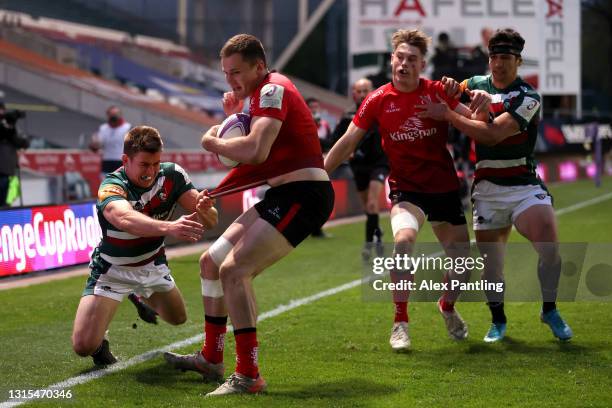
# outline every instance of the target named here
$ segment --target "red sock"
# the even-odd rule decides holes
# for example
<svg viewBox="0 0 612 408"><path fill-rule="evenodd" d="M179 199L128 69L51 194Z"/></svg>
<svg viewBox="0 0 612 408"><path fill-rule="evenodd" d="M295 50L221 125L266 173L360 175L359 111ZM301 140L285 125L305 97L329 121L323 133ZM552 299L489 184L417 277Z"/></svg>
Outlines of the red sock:
<svg viewBox="0 0 612 408"><path fill-rule="evenodd" d="M452 312L454 309L454 302L449 302L445 300L445 297L442 297L439 302L440 306L441 309L446 312Z"/></svg>
<svg viewBox="0 0 612 408"><path fill-rule="evenodd" d="M205 340L201 353L208 362L215 364L221 363L223 360L224 343L226 331L226 324L218 324L206 321L205 322L204 328L205 336Z"/></svg>
<svg viewBox="0 0 612 408"><path fill-rule="evenodd" d="M446 291L439 300L439 304L441 309L446 312L450 312L454 311L454 307L455 301L451 301L447 300L450 296L451 300L453 297L456 301L458 294L451 291ZM449 272L444 275L444 283L449 284Z"/></svg>
<svg viewBox="0 0 612 408"><path fill-rule="evenodd" d="M236 372L251 378L257 378L259 373L258 368L258 345L255 328L238 329L234 332L236 343L236 359L237 361Z"/></svg>
<svg viewBox="0 0 612 408"><path fill-rule="evenodd" d="M394 302L395 306L395 315L394 322L407 322L409 321L407 308L407 303L409 302Z"/></svg>

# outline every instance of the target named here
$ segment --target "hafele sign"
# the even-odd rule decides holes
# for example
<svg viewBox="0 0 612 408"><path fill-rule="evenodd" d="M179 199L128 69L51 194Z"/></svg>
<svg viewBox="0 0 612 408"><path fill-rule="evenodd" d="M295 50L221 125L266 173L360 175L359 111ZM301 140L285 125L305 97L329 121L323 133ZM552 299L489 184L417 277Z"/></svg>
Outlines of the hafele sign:
<svg viewBox="0 0 612 408"><path fill-rule="evenodd" d="M482 45L482 29L514 28L525 38L526 42L522 55L524 61L519 73L524 76L538 75L539 91L544 94L579 94L580 88L580 0L353 0L349 0L349 65L351 69L349 78L351 83L363 76L376 73L381 67L375 65L357 67L352 64L356 56L374 53L388 53L390 49L390 39L393 32L400 28L410 29L418 27L434 39L442 32L448 33L454 45L466 49Z"/></svg>

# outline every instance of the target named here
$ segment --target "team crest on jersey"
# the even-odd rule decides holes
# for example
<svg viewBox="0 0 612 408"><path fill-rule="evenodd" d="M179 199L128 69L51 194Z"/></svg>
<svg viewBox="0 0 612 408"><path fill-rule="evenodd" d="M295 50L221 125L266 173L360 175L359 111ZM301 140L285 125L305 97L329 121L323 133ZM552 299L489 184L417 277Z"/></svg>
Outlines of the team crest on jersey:
<svg viewBox="0 0 612 408"><path fill-rule="evenodd" d="M392 113L399 112L402 110L392 101L386 106L385 111L385 113Z"/></svg>
<svg viewBox="0 0 612 408"><path fill-rule="evenodd" d="M262 108L272 108L281 109L284 92L284 87L277 84L268 83L261 88L260 95L259 106Z"/></svg>
<svg viewBox="0 0 612 408"><path fill-rule="evenodd" d="M399 126L400 130L407 131L417 129L423 129L424 125L420 118L416 117L410 117L401 125Z"/></svg>
<svg viewBox="0 0 612 408"><path fill-rule="evenodd" d="M165 191L164 190L160 190L160 192L158 194L159 199L162 201L166 201L168 197Z"/></svg>

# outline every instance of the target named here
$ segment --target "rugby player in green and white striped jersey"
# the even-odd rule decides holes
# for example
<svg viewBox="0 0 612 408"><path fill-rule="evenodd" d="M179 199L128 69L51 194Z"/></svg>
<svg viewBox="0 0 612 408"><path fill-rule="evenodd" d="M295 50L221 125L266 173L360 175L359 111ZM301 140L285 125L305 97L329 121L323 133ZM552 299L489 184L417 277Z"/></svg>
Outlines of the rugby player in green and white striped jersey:
<svg viewBox="0 0 612 408"><path fill-rule="evenodd" d="M195 242L200 239L205 229L213 228L217 223L218 216L213 200L206 196L206 190L199 193L192 184L186 172L177 164L160 162L163 143L158 131L154 127L138 126L130 130L125 136L122 160L123 166L105 178L98 190L97 213L102 231L102 240L93 252L90 264L91 272L76 313L72 337L73 350L81 356L92 356L96 365L105 365L117 362L111 352L105 333L119 305L125 296L136 292L164 320L174 326L186 322L186 313L183 298L170 273L164 253L164 238L170 236L182 241ZM189 214L174 221L169 221L177 204L181 205Z"/></svg>
<svg viewBox="0 0 612 408"><path fill-rule="evenodd" d="M534 155L541 101L536 91L518 75L518 68L522 62L521 54L525 41L518 32L510 28L497 30L488 43L490 75L473 77L459 85L451 78L443 78L448 94L464 91L480 106L488 106L488 110L476 112L480 116L469 119L455 113L444 103L434 103L419 106L422 116L447 121L476 142L477 163L472 197L473 205L473 226L480 251L487 259L483 278L493 282L503 282L503 263L506 244L513 224L519 233L530 241L539 255L538 272L543 303L540 317L550 328L554 336L563 342L571 339L573 332L556 309L556 300L561 268L556 221L552 205L552 197L537 174ZM487 298L492 317L492 324L484 339L485 343L503 340L506 330L506 318L503 306L503 294L487 292ZM490 97L490 104L481 104L481 97ZM489 115L489 120L481 121L483 112Z"/></svg>

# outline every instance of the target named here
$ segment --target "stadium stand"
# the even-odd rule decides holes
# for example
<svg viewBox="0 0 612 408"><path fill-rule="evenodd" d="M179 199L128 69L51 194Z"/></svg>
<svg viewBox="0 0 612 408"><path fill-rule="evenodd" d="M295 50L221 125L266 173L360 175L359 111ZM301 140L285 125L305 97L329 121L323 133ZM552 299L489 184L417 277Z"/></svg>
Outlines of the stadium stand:
<svg viewBox="0 0 612 408"><path fill-rule="evenodd" d="M9 11L11 2L0 12L0 83L7 85L7 96L19 91L21 100L33 97L29 103L47 103L56 107L58 112L38 112L34 114L52 117L57 130L50 130L38 123L39 130L28 124L30 133L47 141L41 145L47 147L82 146L84 140L98 125L84 131L91 123L102 119L105 108L111 104L120 105L130 123L147 123L158 127L164 135L168 148L199 148L199 136L207 127L218 122L222 115L220 100L223 92L229 90L223 75L217 68L210 68L183 46L175 44L168 40L129 34L136 31L129 24L120 27L123 31L81 24L88 13L80 13L78 23L54 19L54 13L45 13L43 5L16 8L21 12ZM346 98L307 83L295 80L303 95L314 96L323 101L323 116L333 124L349 103ZM75 122L70 125L63 125L63 119ZM69 18L62 12L61 18ZM65 128L71 132L62 133Z"/></svg>
<svg viewBox="0 0 612 408"><path fill-rule="evenodd" d="M133 123L148 123L158 128L166 136L166 140L175 142L179 148L199 148L199 140L202 130L218 122L218 120L204 113L189 111L151 98L79 69L64 65L0 39L0 83L17 88L23 93L36 96L66 108L102 119L102 115L107 106L114 104L120 105L129 120Z"/></svg>
<svg viewBox="0 0 612 408"><path fill-rule="evenodd" d="M96 5L82 1L70 0L55 0L51 2L39 1L7 0L2 0L2 9L18 11L37 17L44 16L45 19L59 19L69 21L77 21L84 25L99 26L109 29L125 31L156 37L162 37L175 38L176 34L157 25L153 25L136 15L128 13L124 10L119 10L106 3Z"/></svg>
<svg viewBox="0 0 612 408"><path fill-rule="evenodd" d="M9 87L3 86L2 89L8 109L17 109L27 111L27 116L20 123L21 129L32 138L34 147L86 148L91 134L96 131L100 123L98 118L68 109L63 108L42 99L25 94Z"/></svg>
<svg viewBox="0 0 612 408"><path fill-rule="evenodd" d="M86 34L69 35L64 32L23 23L22 21L31 21L21 16L18 22L7 22L1 27L0 34L5 40L52 59L60 63L82 68L108 79L116 80L122 84L134 86L141 92L153 98L166 100L170 103L196 110L202 110L211 115L221 115L222 111L218 101L223 92L213 87L207 86L204 81L188 83L181 79L181 62L190 61L182 55L175 55L147 46L141 46L132 42L120 42L105 38L99 38ZM157 71L155 67L164 66L162 59L165 60L166 72ZM130 53L136 50L141 61ZM143 61L155 66L146 66ZM168 71L172 72L176 76L168 75ZM125 43L130 44L126 51Z"/></svg>

